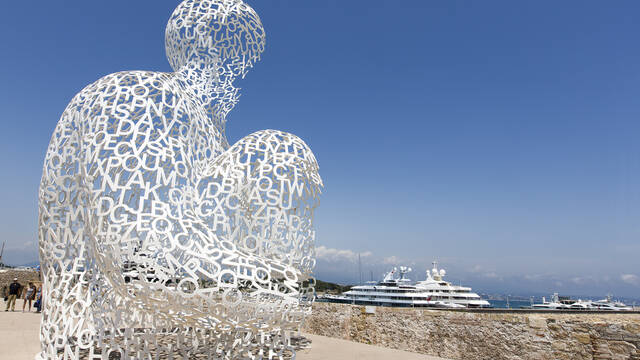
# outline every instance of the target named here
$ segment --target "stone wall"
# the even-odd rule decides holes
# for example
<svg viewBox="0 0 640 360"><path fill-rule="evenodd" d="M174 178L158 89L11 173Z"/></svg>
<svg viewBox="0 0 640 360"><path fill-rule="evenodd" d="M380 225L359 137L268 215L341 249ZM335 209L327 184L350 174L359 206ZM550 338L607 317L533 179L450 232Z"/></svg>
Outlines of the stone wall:
<svg viewBox="0 0 640 360"><path fill-rule="evenodd" d="M18 278L19 283L24 286L28 284L29 282L33 282L37 285L41 283L39 272L29 269L13 269L5 268L0 270L0 289L4 286L8 286L12 282L14 278Z"/></svg>
<svg viewBox="0 0 640 360"><path fill-rule="evenodd" d="M338 338L453 359L551 359L625 359L640 360L640 314L597 314L587 313L579 314L537 313L463 312L438 310L375 307L375 314L367 314L364 307L343 304L315 303L312 316L306 323L303 331L314 334Z"/></svg>

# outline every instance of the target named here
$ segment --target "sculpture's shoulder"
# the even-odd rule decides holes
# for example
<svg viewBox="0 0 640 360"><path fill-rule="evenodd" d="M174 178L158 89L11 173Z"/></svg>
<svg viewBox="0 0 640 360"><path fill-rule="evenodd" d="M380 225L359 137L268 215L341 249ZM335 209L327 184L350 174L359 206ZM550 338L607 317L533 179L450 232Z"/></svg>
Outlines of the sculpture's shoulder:
<svg viewBox="0 0 640 360"><path fill-rule="evenodd" d="M77 94L68 105L59 122L57 133L60 139L65 139L69 129L78 130L78 134L86 137L87 142L94 134L103 131L117 135L121 141L129 138L141 141L141 134L153 139L168 138L181 139L196 136L199 143L208 143L211 149L215 149L219 154L226 143L221 132L210 121L205 106L186 81L176 73L141 71L125 71L109 74L88 85Z"/></svg>
<svg viewBox="0 0 640 360"><path fill-rule="evenodd" d="M186 90L186 86L177 77L175 73L144 71L123 71L109 74L88 85L75 95L70 104L75 105L93 103L97 100L116 100L120 101L135 98L146 97L163 92L178 92Z"/></svg>

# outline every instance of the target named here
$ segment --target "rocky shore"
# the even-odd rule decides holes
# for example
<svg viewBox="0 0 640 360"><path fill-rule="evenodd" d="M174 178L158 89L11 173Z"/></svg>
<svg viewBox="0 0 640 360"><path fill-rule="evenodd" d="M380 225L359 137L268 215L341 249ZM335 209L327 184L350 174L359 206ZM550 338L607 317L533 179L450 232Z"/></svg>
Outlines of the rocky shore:
<svg viewBox="0 0 640 360"><path fill-rule="evenodd" d="M328 303L315 303L312 316L305 324L304 331L314 334L350 340L358 342L453 359L529 359L533 360L552 359L583 359L640 360L640 314L605 314L499 313L463 312L436 310L376 307L373 314L366 312L363 306Z"/></svg>

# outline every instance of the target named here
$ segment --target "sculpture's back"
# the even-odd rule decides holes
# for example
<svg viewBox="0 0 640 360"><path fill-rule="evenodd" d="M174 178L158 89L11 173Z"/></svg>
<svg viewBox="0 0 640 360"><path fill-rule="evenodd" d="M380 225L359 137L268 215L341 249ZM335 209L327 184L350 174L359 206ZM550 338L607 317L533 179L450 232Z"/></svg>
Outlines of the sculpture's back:
<svg viewBox="0 0 640 360"><path fill-rule="evenodd" d="M167 54L175 73L123 72L109 75L83 89L67 106L55 130L47 152L39 194L40 202L39 230L41 263L44 277L44 311L41 329L42 358L108 357L112 351L125 358L148 358L154 353L178 353L187 358L199 353L211 358L260 357L262 348L277 353L287 349L286 332L296 328L310 308L314 260L312 218L321 185L314 156L303 141L293 135L271 130L256 132L230 147L224 135L226 114L238 100L233 78L243 75L258 59L264 47L264 30L254 10L238 0L186 0L177 7L167 26Z"/></svg>

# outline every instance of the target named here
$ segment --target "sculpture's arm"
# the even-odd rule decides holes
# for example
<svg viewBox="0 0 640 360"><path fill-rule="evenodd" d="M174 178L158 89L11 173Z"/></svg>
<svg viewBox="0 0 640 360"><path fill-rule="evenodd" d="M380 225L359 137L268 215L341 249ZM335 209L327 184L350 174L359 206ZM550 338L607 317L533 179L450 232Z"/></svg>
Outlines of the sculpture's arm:
<svg viewBox="0 0 640 360"><path fill-rule="evenodd" d="M83 134L86 129L83 120L85 115L80 111L84 100L77 95L66 108L53 133L45 158L39 192L39 208L38 231L40 259L43 284L43 311L45 319L59 319L58 323L43 320L41 328L41 337L43 348L55 352L55 347L63 348L67 343L67 339L74 337L79 338L91 328L89 305L86 301L89 292L87 270L88 254L86 226L88 222L87 214L88 194L84 185L82 160L84 151ZM68 310L73 306L73 311Z"/></svg>

